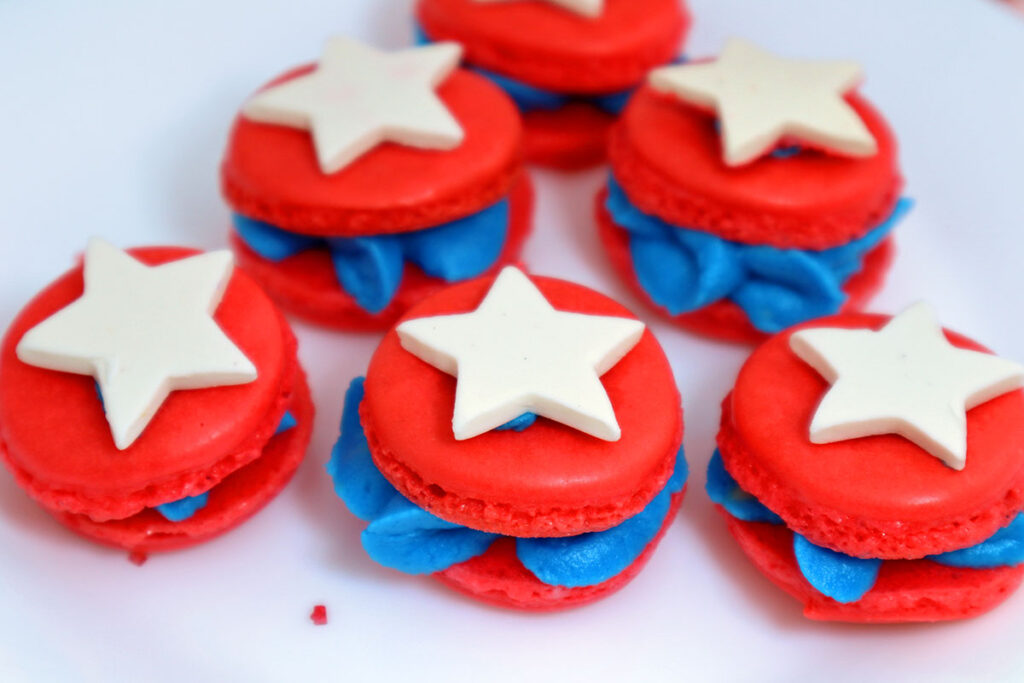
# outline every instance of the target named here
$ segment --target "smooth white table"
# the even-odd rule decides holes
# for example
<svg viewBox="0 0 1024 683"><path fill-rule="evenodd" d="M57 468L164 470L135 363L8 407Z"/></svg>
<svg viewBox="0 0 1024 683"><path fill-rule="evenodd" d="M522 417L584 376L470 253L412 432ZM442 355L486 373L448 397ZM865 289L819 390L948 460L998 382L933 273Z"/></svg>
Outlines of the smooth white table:
<svg viewBox="0 0 1024 683"><path fill-rule="evenodd" d="M409 578L373 565L359 546L360 523L343 509L323 471L350 378L363 372L377 336L333 334L297 325L319 412L312 448L292 485L264 512L224 538L189 551L153 557L143 567L65 532L0 473L0 680L169 681L560 681L720 680L735 681L1023 680L1024 672L1024 591L981 620L956 624L867 628L804 621L797 604L762 578L734 545L701 489L723 397L747 351L703 341L651 320L673 363L687 409L686 445L692 471L688 500L647 569L626 589L602 603L567 613L537 616L481 607L426 579ZM176 2L4 0L0 7L0 325L5 325L30 296L65 268L92 233L122 245L175 242L216 248L224 243L229 213L218 195L217 166L233 112L249 92L285 67L316 57L327 34L342 31L389 47L409 40L408 0L180 0ZM1021 260L1024 255L1024 23L1007 8L980 1L876 0L693 0L696 23L687 52L712 55L734 33L794 55L857 58L867 67L865 91L886 113L900 136L909 193L919 205L898 231L901 254L877 309L890 312L927 296L948 325L966 331L1003 354L1024 361ZM525 257L537 272L578 280L636 305L613 275L595 239L589 206L604 174L599 170L570 176L538 172L540 213ZM330 625L314 628L307 616L317 602L328 606Z"/></svg>

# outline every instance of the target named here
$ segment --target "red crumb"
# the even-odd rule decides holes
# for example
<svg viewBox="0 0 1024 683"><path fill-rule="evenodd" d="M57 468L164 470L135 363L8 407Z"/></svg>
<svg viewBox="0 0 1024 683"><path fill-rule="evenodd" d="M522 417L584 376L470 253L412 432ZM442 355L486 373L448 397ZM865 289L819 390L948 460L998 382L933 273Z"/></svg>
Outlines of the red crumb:
<svg viewBox="0 0 1024 683"><path fill-rule="evenodd" d="M148 557L146 553L138 551L132 551L128 556L129 561L130 561L137 566L141 566L147 561Z"/></svg>
<svg viewBox="0 0 1024 683"><path fill-rule="evenodd" d="M318 626L327 624L328 621L326 607L323 605L316 605L313 610L310 616L313 623Z"/></svg>

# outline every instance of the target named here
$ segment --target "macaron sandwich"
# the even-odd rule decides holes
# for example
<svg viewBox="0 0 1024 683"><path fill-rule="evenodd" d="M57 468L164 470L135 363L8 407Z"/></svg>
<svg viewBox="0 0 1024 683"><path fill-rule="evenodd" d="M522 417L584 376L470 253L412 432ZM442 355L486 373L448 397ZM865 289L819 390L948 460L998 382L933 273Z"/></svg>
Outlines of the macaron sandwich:
<svg viewBox="0 0 1024 683"><path fill-rule="evenodd" d="M8 328L0 348L0 455L19 485L62 524L95 541L141 553L186 547L228 530L254 514L284 487L304 456L312 428L313 410L292 332L275 305L250 278L235 268L230 251L204 253L176 247L148 247L123 251L95 238L90 242L82 263L47 287L27 305Z"/></svg>
<svg viewBox="0 0 1024 683"><path fill-rule="evenodd" d="M938 621L972 617L995 607L1020 585L1024 570L1024 367L996 356L965 336L941 329L928 305L918 304L894 317L849 313L809 322L768 339L746 362L723 405L718 447L708 469L707 489L740 546L761 572L801 603L807 618L862 622Z"/></svg>
<svg viewBox="0 0 1024 683"><path fill-rule="evenodd" d="M862 307L881 285L893 257L892 230L912 204L903 196L895 136L880 113L856 90L863 74L856 62L783 58L745 41L729 40L719 58L657 68L628 104L610 136L611 174L596 203L600 237L617 272L658 312L691 331L730 341L756 342L799 322Z"/></svg>
<svg viewBox="0 0 1024 683"><path fill-rule="evenodd" d="M683 424L680 397L664 353L650 331L624 307L590 289L561 280L529 276L509 266L496 277L488 276L445 289L413 307L385 337L373 356L366 377L353 380L346 397L339 438L328 467L337 492L351 512L368 523L361 536L364 549L378 563L407 574L428 574L477 600L525 610L553 610L589 603L620 588L641 571L682 501L687 473L681 446Z"/></svg>
<svg viewBox="0 0 1024 683"><path fill-rule="evenodd" d="M525 119L527 158L535 164L564 169L574 169L597 164L605 159L607 132L633 90L640 85L649 70L676 60L690 23L683 0L418 0L415 11L416 31L420 42L451 40L464 45L466 66L497 84L514 99Z"/></svg>
<svg viewBox="0 0 1024 683"><path fill-rule="evenodd" d="M457 68L462 48L450 42L387 53L340 36L330 40L317 63L298 67L279 76L245 102L231 130L221 170L222 190L232 210L232 241L240 263L285 309L318 324L348 330L386 329L413 303L449 283L468 279L516 261L530 228L533 194L522 164L522 126L514 103L485 77Z"/></svg>

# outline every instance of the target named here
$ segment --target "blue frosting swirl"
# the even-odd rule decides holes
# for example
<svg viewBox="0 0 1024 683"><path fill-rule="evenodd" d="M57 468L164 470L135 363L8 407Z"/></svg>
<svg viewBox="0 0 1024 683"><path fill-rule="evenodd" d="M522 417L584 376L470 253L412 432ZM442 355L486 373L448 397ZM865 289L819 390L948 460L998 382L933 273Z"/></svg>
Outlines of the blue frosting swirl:
<svg viewBox="0 0 1024 683"><path fill-rule="evenodd" d="M814 545L801 535L794 533L793 548L798 566L802 574L817 591L841 603L856 602L874 586L883 560L852 557L830 549ZM1021 513L1008 525L983 542L970 547L929 556L928 560L949 566L977 569L1019 565L1024 562L1024 513ZM706 490L711 500L722 507L733 517L746 521L783 525L785 521L742 488L725 469L720 452L716 449L708 465Z"/></svg>
<svg viewBox="0 0 1024 683"><path fill-rule="evenodd" d="M364 395L363 378L355 378L347 391L341 423L341 433L326 468L333 480L336 492L352 513L369 524L360 537L365 550L377 563L411 574L433 573L482 554L498 536L447 522L416 506L405 498L388 482L374 465L357 411ZM517 557L539 580L550 585L573 587L598 584L620 573L638 557L657 534L668 512L671 495L681 490L687 478L686 462L680 449L674 473L666 486L639 514L608 530L564 538L516 538Z"/></svg>
<svg viewBox="0 0 1024 683"><path fill-rule="evenodd" d="M190 518L198 511L206 506L208 501L209 490L200 494L161 504L153 508L170 522L180 522ZM290 411L286 411L274 432L275 436L293 428L297 425L297 420Z"/></svg>
<svg viewBox="0 0 1024 683"><path fill-rule="evenodd" d="M241 239L255 252L265 259L276 262L308 249L325 248L329 250L336 277L342 288L353 297L359 306L370 313L378 313L388 306L400 286L406 261L417 265L428 275L449 282L461 281L482 274L496 262L505 244L509 223L509 200L505 198L481 211L435 227L404 233L343 238L321 238L289 232L268 223L237 214L233 215L234 228Z"/></svg>
<svg viewBox="0 0 1024 683"><path fill-rule="evenodd" d="M609 176L606 206L616 224L628 231L631 258L639 283L653 301L674 315L696 310L725 298L740 305L757 330L773 333L805 320L836 313L847 299L842 287L851 276L861 269L864 256L882 241L912 206L912 200L901 198L889 218L864 236L840 246L818 251L780 248L729 241L706 232L675 226L642 211L632 204L614 177Z"/></svg>

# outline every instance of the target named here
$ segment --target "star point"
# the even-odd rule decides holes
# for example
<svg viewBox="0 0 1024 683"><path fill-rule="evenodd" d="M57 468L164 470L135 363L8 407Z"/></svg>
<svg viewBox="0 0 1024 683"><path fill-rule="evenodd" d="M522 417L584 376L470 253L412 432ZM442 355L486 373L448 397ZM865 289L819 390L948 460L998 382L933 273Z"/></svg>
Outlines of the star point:
<svg viewBox="0 0 1024 683"><path fill-rule="evenodd" d="M546 2L551 5L580 15L589 18L596 18L600 16L604 9L604 0L534 0L540 2ZM520 2L523 0L476 0L476 2L490 4L511 2Z"/></svg>
<svg viewBox="0 0 1024 683"><path fill-rule="evenodd" d="M417 148L445 150L456 148L464 138L464 131L435 90L457 66L461 57L461 47L455 43L444 42L386 53L341 36L329 40L318 64L312 72L270 87L254 95L242 108L243 116L254 121L310 130L318 163L323 173L330 174L340 170L385 141Z"/></svg>
<svg viewBox="0 0 1024 683"><path fill-rule="evenodd" d="M697 106L714 109L720 120L724 161L730 166L738 166L754 161L789 138L845 156L868 157L877 153L878 145L873 135L844 96L862 81L862 70L856 62L800 60L780 57L744 40L731 39L716 61L667 66L654 70L648 79L653 87Z"/></svg>
<svg viewBox="0 0 1024 683"><path fill-rule="evenodd" d="M607 441L619 440L621 432L610 400L600 378L638 343L646 327L636 319L559 311L552 306L533 282L519 269L507 266L497 277L481 303L474 312L413 319L399 324L397 331L403 348L439 370L457 377L453 429L456 440L464 440L492 430L529 411Z"/></svg>
<svg viewBox="0 0 1024 683"><path fill-rule="evenodd" d="M247 383L256 379L256 367L226 335L212 318L233 272L233 259L229 251L209 252L150 267L100 239L92 239L87 247L84 264L84 291L81 297L24 333L15 351L23 363L57 371L93 376L100 388L106 417L117 449L126 449L138 438L171 391Z"/></svg>
<svg viewBox="0 0 1024 683"><path fill-rule="evenodd" d="M880 330L825 328L802 329L790 337L790 348L831 384L816 410L810 426L810 441L822 444L881 434L898 434L911 441L955 470L962 470L967 463L967 410L1024 385L1024 367L991 354L955 347L946 338L929 305L920 302L894 317Z"/></svg>

